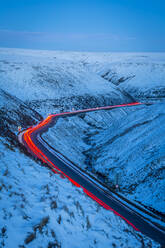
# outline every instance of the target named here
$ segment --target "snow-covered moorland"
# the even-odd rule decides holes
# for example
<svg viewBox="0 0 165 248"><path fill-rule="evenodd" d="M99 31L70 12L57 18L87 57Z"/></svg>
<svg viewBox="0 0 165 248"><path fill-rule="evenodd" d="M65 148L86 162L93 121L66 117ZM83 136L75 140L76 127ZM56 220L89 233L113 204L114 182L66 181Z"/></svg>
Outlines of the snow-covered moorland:
<svg viewBox="0 0 165 248"><path fill-rule="evenodd" d="M49 114L59 111L100 106L130 102L138 98L143 99L151 97L159 100L159 104L151 106L142 106L117 110L87 114L71 118L59 119L56 126L43 135L50 143L79 165L106 180L109 186L114 187L115 175L120 175L119 181L121 193L133 200L136 200L163 213L165 198L163 189L165 184L164 177L164 169L165 163L164 152L165 134L164 125L165 115L163 102L165 83L165 54L113 54L42 51L11 49L0 49L0 138L0 236L0 247L109 247L159 247L159 245L143 235L135 231L119 217L99 206L68 181L63 179L58 175L54 174L39 161L34 160L17 141L17 128L20 124L23 128L33 125Z"/></svg>

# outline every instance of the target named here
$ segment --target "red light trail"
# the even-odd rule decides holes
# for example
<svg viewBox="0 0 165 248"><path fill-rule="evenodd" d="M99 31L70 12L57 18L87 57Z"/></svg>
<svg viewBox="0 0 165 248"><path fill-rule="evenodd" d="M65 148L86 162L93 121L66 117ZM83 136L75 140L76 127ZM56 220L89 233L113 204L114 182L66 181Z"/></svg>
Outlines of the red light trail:
<svg viewBox="0 0 165 248"><path fill-rule="evenodd" d="M43 153L35 143L33 139L35 135L36 132L43 132L43 129L47 127L52 121L52 119L61 117L66 116L72 116L80 113L84 113L101 110L105 110L123 107L127 107L141 105L144 103L134 102L136 103L131 103L118 105L94 108L75 111L71 112L67 112L56 114L49 115L46 119L42 121L37 125L33 127L29 128L23 133L22 138L24 144L30 152L31 152L38 158L48 165L52 170L55 173L59 173L65 177L69 179L69 181L77 187L82 188L84 192L85 193L91 198L94 200L107 210L114 211L112 212L123 219L137 231L139 231L139 228L138 228L129 220L121 214L112 208L102 200L95 195L95 194L91 192L79 183L74 180L63 171L53 162ZM65 163L66 167L69 164Z"/></svg>

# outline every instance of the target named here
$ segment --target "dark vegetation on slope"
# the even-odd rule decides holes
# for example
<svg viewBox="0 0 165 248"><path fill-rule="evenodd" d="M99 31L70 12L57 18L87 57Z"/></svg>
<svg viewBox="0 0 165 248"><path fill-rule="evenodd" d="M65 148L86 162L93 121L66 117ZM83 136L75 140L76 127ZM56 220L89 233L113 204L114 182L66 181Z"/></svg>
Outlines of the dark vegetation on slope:
<svg viewBox="0 0 165 248"><path fill-rule="evenodd" d="M23 130L30 126L34 125L43 119L42 116L33 109L32 109L19 99L15 97L0 89L0 98L1 106L3 103L3 105L0 110L0 136L4 138L6 141L5 145L9 148L13 150L14 150L14 147L22 147L18 141L17 135L18 133L18 126L21 126Z"/></svg>

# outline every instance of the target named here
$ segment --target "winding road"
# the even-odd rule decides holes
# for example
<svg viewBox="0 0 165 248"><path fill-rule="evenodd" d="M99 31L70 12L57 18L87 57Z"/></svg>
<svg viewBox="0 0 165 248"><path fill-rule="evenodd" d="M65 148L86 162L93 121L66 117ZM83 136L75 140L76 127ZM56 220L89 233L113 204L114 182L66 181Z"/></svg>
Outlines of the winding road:
<svg viewBox="0 0 165 248"><path fill-rule="evenodd" d="M138 205L129 201L122 196L112 191L103 184L83 170L76 165L46 143L41 136L42 133L45 132L56 123L57 119L63 117L67 116L71 116L84 113L101 110L108 110L116 108L127 107L131 107L141 105L144 103L135 102L133 103L118 105L111 106L101 107L70 112L67 112L49 115L48 117L37 125L30 128L24 131L19 134L19 140L28 150L31 153L48 165L55 173L60 173L64 176L68 178L75 186L82 188L85 193L105 208L105 209L113 211L114 213L122 218L137 231L140 231L154 240L165 246L165 230L161 223L161 218L152 212L143 208Z"/></svg>

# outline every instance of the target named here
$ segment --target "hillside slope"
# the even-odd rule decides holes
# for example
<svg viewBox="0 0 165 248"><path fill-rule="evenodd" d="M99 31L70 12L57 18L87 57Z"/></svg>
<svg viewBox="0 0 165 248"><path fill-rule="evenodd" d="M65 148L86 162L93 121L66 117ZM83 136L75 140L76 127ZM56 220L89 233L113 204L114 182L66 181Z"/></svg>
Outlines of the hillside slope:
<svg viewBox="0 0 165 248"><path fill-rule="evenodd" d="M133 100L131 95L117 86L101 77L92 63L87 65L81 61L85 54L45 51L28 51L16 49L0 49L0 119L1 123L0 144L0 247L13 248L13 244L17 247L98 247L160 247L159 245L135 230L119 217L99 206L68 181L53 173L40 162L35 160L17 141L18 126L26 128L37 123L50 113L77 108L75 109L130 102ZM95 174L99 169L100 160L104 162L104 171L102 171L105 175L109 163L105 163L105 159L110 159L110 153L106 152L107 145L104 138L111 139L110 131L116 136L118 131L123 132L128 122L132 125L143 121L147 109L117 110L100 114L82 116L64 120L58 123L56 129L52 128L45 136L51 143L69 157L83 166L89 166L89 157ZM154 107L154 116L162 119L164 114L162 108ZM162 137L156 149L161 148L161 157L164 153L162 145L164 132L162 127L161 132ZM93 157L89 156L90 152L94 157L96 148L98 152L98 157L93 165ZM125 165L124 176L128 171L131 164ZM129 186L130 181L126 180L123 189ZM155 143L157 133L154 130L155 136L153 142ZM131 153L129 145L126 153ZM91 56L98 56L90 54L92 61L96 60ZM156 121L152 129L156 130ZM147 191L151 184L146 184ZM121 148L121 159L124 152ZM163 168L163 162L158 166ZM148 113L147 119L152 118ZM150 135L145 144L149 142ZM118 149L117 144L113 149ZM138 111L142 117L138 117ZM144 161L140 161L142 167ZM116 166L120 167L120 162ZM123 119L123 126L121 124Z"/></svg>

